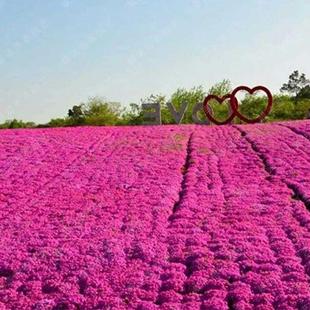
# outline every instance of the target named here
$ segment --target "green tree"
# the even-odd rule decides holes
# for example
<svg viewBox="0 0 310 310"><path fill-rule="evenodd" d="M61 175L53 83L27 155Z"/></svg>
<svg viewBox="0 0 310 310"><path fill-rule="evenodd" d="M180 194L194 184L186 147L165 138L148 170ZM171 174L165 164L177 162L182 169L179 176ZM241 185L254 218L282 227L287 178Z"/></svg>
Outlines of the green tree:
<svg viewBox="0 0 310 310"><path fill-rule="evenodd" d="M303 119L310 118L310 99L299 99L298 102L299 103L295 105L294 116L293 114L294 119Z"/></svg>
<svg viewBox="0 0 310 310"><path fill-rule="evenodd" d="M273 104L272 109L269 115L268 117L267 115L267 120L272 121L276 121L294 119L296 118L294 114L295 114L295 106L294 101L290 96L286 95L274 95L273 98Z"/></svg>
<svg viewBox="0 0 310 310"><path fill-rule="evenodd" d="M293 95L293 99L295 105L293 114L291 115L289 119L299 119L308 118L310 113L310 80L305 77L307 76L303 73L299 74L298 70L295 70L289 77L288 83L283 84L280 90L282 92L287 92Z"/></svg>
<svg viewBox="0 0 310 310"><path fill-rule="evenodd" d="M129 106L129 109L126 109L122 116L122 119L121 124L124 125L139 125L143 124L143 112L141 107L142 106L135 103L131 103Z"/></svg>
<svg viewBox="0 0 310 310"><path fill-rule="evenodd" d="M267 100L266 96L262 96L252 95L246 94L244 98L239 104L239 109L242 115L243 115L250 119L253 119L259 116L265 108L267 104Z"/></svg>
<svg viewBox="0 0 310 310"><path fill-rule="evenodd" d="M208 90L208 94L216 95L217 96L221 97L227 94L229 94L232 90L232 88L230 80L226 79L223 79L223 80L215 84Z"/></svg>
<svg viewBox="0 0 310 310"><path fill-rule="evenodd" d="M297 93L296 98L297 100L306 99L310 99L310 85L307 85L304 87Z"/></svg>
<svg viewBox="0 0 310 310"><path fill-rule="evenodd" d="M83 110L83 104L79 104L81 105L74 105L71 110L70 108L68 111L68 116L72 122L73 125L83 124L85 119L85 116Z"/></svg>
<svg viewBox="0 0 310 310"><path fill-rule="evenodd" d="M84 123L88 125L115 125L121 122L121 118L123 110L121 107L120 103L116 102L112 102L106 101L104 98L96 96L98 97L93 97L89 98L88 102L82 104L82 112L85 119Z"/></svg>
<svg viewBox="0 0 310 310"><path fill-rule="evenodd" d="M307 79L305 74L303 73L300 74L298 70L294 70L292 74L290 74L288 82L283 84L280 90L282 92L287 92L295 96L296 97L298 97L298 93L299 94L305 93L303 92L309 93L310 81Z"/></svg>
<svg viewBox="0 0 310 310"><path fill-rule="evenodd" d="M64 125L99 125L97 126L106 125L115 125L121 122L121 117L122 111L120 103L116 102L110 102L101 97L95 96L97 97L90 97L87 102L78 105L74 105L68 112L68 119L64 119ZM57 119L52 122L54 124L61 124L63 120Z"/></svg>

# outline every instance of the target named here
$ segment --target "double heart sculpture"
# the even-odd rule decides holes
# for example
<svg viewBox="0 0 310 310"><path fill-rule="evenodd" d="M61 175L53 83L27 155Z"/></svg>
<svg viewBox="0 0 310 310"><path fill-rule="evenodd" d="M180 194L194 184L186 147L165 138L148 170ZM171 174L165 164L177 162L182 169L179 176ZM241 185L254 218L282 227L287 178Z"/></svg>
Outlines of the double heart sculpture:
<svg viewBox="0 0 310 310"><path fill-rule="evenodd" d="M254 123L259 122L268 115L272 107L272 95L270 91L266 87L262 86L257 86L253 88L250 88L246 86L239 86L233 90L231 94L227 94L223 97L219 97L215 95L209 95L204 99L203 106L204 111L208 119L212 122L218 125L229 124L234 118L236 116L241 120L247 123ZM267 105L260 115L254 119L250 119L241 114L238 110L239 106L238 101L235 95L240 91L245 91L251 94L255 93L257 91L261 91L267 94ZM216 120L212 114L212 110L208 102L215 99L220 105L229 98L230 114L226 120L222 121Z"/></svg>

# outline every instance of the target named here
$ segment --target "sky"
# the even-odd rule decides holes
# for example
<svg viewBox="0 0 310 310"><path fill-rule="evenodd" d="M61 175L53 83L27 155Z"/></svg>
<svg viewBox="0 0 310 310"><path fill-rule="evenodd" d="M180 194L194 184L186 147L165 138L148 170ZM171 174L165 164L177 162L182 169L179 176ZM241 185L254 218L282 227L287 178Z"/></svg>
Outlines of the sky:
<svg viewBox="0 0 310 310"><path fill-rule="evenodd" d="M264 1L176 0L165 1L155 0L82 0L0 0L0 122L15 118L44 124L52 118L65 116L69 107L87 101L88 97L98 96L127 105L153 94L163 94L169 96L178 88L189 88L201 85L207 90L215 83L225 78L230 80L233 86L244 84L249 86L264 85L276 93L295 68L310 77L310 0L287 1L283 0Z"/></svg>

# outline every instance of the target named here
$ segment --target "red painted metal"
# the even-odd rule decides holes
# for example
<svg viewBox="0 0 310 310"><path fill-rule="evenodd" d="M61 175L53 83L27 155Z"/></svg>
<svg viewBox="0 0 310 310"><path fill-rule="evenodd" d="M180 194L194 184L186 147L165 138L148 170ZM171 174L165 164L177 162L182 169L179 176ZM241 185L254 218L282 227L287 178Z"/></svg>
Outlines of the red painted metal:
<svg viewBox="0 0 310 310"><path fill-rule="evenodd" d="M203 105L204 111L208 119L212 122L218 125L221 125L228 124L232 121L235 116L235 111L234 107L238 105L238 104L234 102L235 100L236 99L229 94L226 95L222 97L219 97L215 95L208 95L204 100ZM211 100L215 100L221 104L228 99L230 99L229 102L231 114L227 119L223 121L219 121L214 118L212 114L211 116L210 110L212 111L211 107L209 105L209 101Z"/></svg>
<svg viewBox="0 0 310 310"><path fill-rule="evenodd" d="M250 124L259 122L263 120L267 116L271 110L273 101L271 92L267 88L263 86L257 86L253 88L250 88L246 86L239 86L233 90L231 94L227 94L223 97L219 97L215 95L209 95L204 99L203 106L204 111L208 119L212 122L218 125L229 124L234 118L236 116L241 120L245 122ZM243 115L239 111L239 105L237 100L236 95L240 91L245 91L251 94L255 93L257 91L261 91L265 93L267 97L267 105L260 115L254 119L250 119ZM230 111L231 113L227 119L223 121L216 120L213 116L209 111L209 101L213 99L222 104L226 99L230 99L229 103L230 107Z"/></svg>

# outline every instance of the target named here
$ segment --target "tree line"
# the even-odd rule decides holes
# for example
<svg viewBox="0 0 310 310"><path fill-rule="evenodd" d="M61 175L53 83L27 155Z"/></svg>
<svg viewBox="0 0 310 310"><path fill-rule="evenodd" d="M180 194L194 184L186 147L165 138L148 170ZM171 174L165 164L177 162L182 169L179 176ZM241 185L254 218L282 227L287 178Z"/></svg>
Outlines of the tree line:
<svg viewBox="0 0 310 310"><path fill-rule="evenodd" d="M120 125L140 125L144 123L143 112L141 106L144 103L160 103L161 107L161 116L163 124L173 124L174 120L167 106L167 101L171 102L176 109L180 107L184 101L188 103L188 108L181 123L189 124L193 122L191 115L191 110L198 102L202 102L207 94L213 94L218 96L222 96L232 91L232 87L229 80L224 80L216 84L206 91L202 86L194 87L190 89L178 88L168 99L166 95L157 94L153 94L141 100L140 104L132 103L126 108L117 102L111 102L101 97L95 97L89 98L87 102L76 105L69 109L66 116L60 118L52 119L46 124L37 124L14 119L5 121L0 128L23 128L46 127L57 127L91 125L95 126ZM296 70L288 77L288 82L283 84L279 93L273 95L273 107L271 112L264 121L267 122L274 121L293 120L310 118L310 80L306 78L305 74ZM250 118L255 118L263 110L267 100L263 96L253 95L246 95L240 102L240 109L243 114ZM228 113L228 109L227 105L220 105L215 102L211 102L211 106L215 117L220 120L225 119ZM205 118L203 111L200 111L200 118ZM236 123L240 121L235 120Z"/></svg>

